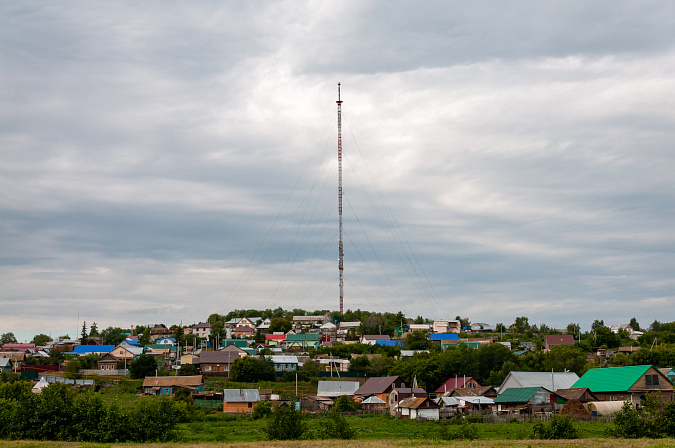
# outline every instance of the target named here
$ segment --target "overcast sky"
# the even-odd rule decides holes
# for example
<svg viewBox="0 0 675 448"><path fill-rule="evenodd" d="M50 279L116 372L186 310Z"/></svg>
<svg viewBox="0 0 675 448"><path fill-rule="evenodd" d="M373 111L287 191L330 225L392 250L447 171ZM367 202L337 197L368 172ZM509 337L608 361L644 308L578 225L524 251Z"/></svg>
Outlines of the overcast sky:
<svg viewBox="0 0 675 448"><path fill-rule="evenodd" d="M596 318L608 324L675 320L675 151L675 4L667 1L453 2L382 1L122 2L0 2L0 333L10 331L27 340L37 333L77 333L83 321L103 327L204 321L210 314L239 308L338 309L337 233L337 82L342 84L344 169L345 308L397 312L434 318L468 317L472 322L509 323L526 315L532 323L563 327L576 321L586 330Z"/></svg>

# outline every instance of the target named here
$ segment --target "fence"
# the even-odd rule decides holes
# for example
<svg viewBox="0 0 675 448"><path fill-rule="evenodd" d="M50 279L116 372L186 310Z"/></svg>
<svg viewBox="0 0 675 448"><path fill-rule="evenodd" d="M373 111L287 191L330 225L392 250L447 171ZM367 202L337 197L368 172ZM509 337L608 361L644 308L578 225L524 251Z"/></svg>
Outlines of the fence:
<svg viewBox="0 0 675 448"><path fill-rule="evenodd" d="M70 385L94 386L95 383L93 379L72 379L54 376L41 375L41 378L43 378L49 383L62 383Z"/></svg>
<svg viewBox="0 0 675 448"><path fill-rule="evenodd" d="M88 375L111 376L126 376L130 373L128 369L105 370L95 369L85 369L80 372L81 374Z"/></svg>

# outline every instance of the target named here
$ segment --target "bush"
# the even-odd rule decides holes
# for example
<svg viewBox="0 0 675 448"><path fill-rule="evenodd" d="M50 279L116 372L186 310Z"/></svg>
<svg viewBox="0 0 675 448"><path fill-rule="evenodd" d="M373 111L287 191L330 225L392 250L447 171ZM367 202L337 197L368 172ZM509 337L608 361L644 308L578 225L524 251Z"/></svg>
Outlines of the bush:
<svg viewBox="0 0 675 448"><path fill-rule="evenodd" d="M477 425L470 424L465 418L451 423L444 421L440 422L439 432L441 439L446 440L462 439L471 440L479 439L479 430Z"/></svg>
<svg viewBox="0 0 675 448"><path fill-rule="evenodd" d="M333 409L334 410L341 413L344 412L352 412L358 410L359 405L352 397L345 395L341 395L335 402Z"/></svg>
<svg viewBox="0 0 675 448"><path fill-rule="evenodd" d="M544 439L575 439L579 437L579 433L571 417L564 415L552 415L550 418L548 423L543 423L541 420L535 423L533 431L533 438Z"/></svg>
<svg viewBox="0 0 675 448"><path fill-rule="evenodd" d="M645 436L646 430L644 423L636 410L633 403L626 401L621 410L614 415L614 435L618 437L629 438L640 438Z"/></svg>
<svg viewBox="0 0 675 448"><path fill-rule="evenodd" d="M325 424L323 431L323 437L329 439L352 439L354 436L354 430L349 425L345 417L335 408L329 413L329 419Z"/></svg>
<svg viewBox="0 0 675 448"><path fill-rule="evenodd" d="M252 416L254 420L255 420L269 416L272 412L271 402L266 401L260 401L253 407Z"/></svg>
<svg viewBox="0 0 675 448"><path fill-rule="evenodd" d="M290 406L275 409L272 413L265 430L270 440L297 440L301 438L306 429L306 425L300 412L295 409L294 404Z"/></svg>

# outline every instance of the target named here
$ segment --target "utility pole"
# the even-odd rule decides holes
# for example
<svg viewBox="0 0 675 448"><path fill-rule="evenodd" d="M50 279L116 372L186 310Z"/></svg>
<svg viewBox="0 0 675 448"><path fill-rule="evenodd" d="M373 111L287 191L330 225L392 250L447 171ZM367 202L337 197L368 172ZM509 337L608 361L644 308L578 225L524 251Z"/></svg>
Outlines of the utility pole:
<svg viewBox="0 0 675 448"><path fill-rule="evenodd" d="M343 222L342 217L342 149L341 126L341 106L342 102L340 96L340 83L338 83L337 115L338 133L338 201L339 223L339 238L338 242L339 248L339 306L340 314L343 315L343 300L344 296L343 287L343 253L342 226Z"/></svg>

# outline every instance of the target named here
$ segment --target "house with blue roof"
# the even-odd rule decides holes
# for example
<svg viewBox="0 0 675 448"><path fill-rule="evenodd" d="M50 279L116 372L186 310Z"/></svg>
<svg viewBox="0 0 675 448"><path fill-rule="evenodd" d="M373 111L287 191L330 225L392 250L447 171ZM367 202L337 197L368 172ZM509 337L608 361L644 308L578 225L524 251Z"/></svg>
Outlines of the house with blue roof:
<svg viewBox="0 0 675 448"><path fill-rule="evenodd" d="M115 345L76 345L71 353L77 356L85 356L91 354L97 354L101 355L109 353L115 349Z"/></svg>

